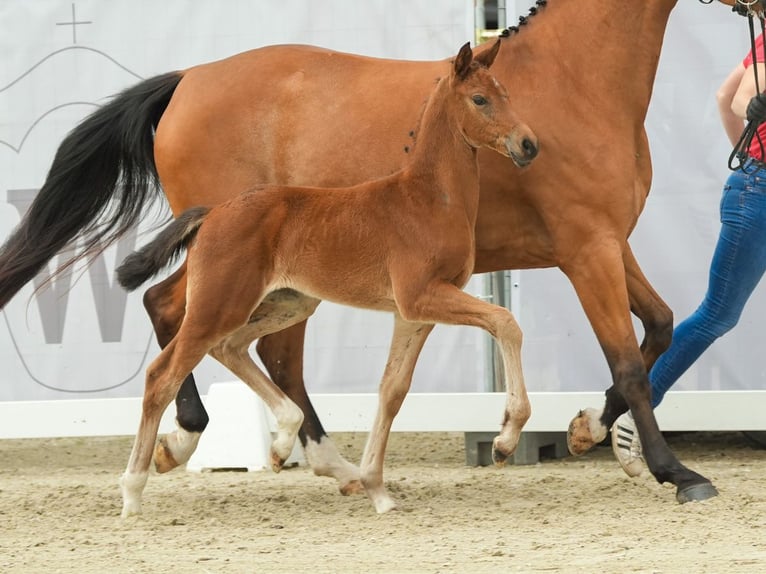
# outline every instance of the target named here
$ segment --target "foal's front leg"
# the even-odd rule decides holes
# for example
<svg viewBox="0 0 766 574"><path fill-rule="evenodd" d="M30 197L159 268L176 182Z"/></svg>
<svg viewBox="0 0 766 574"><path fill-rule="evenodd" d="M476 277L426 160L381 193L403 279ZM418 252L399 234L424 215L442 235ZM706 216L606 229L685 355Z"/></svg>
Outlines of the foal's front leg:
<svg viewBox="0 0 766 574"><path fill-rule="evenodd" d="M404 321L399 315L395 314L394 330L388 359L380 386L378 408L373 426L368 437L360 467L362 485L373 503L378 513L383 513L395 508L396 504L385 488L382 477L386 446L393 420L399 410L410 387L414 369L422 347L433 328L433 324L421 324Z"/></svg>
<svg viewBox="0 0 766 574"><path fill-rule="evenodd" d="M450 324L480 327L492 335L497 342L502 354L507 388L506 408L500 432L493 442L493 459L497 465L502 465L517 447L522 429L531 414L531 409L521 368L521 352L522 332L512 314L506 309L480 300L464 292L455 285L445 282L418 289L411 285L407 285L395 295L400 311L407 320L422 322Z"/></svg>

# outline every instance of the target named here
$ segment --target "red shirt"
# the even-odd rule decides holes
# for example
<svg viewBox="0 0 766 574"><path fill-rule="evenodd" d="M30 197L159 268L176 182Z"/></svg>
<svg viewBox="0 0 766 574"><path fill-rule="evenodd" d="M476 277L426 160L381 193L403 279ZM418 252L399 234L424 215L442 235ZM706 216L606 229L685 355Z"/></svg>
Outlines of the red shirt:
<svg viewBox="0 0 766 574"><path fill-rule="evenodd" d="M764 62L764 52L763 54L764 38L762 34L756 38L755 43L755 49L758 62ZM746 68L753 64L753 54L751 50L743 61L743 66Z"/></svg>
<svg viewBox="0 0 766 574"><path fill-rule="evenodd" d="M759 137L754 137L749 148L748 153L751 157L764 161L764 155L762 151L761 141L766 149L766 123L762 123L758 128L757 132ZM762 33L755 39L755 61L762 63L766 61L764 58L764 37ZM742 62L745 68L750 68L753 64L754 60L752 50ZM765 83L766 79L759 76L759 86L762 90L766 89ZM748 69L746 73L753 73L752 70Z"/></svg>

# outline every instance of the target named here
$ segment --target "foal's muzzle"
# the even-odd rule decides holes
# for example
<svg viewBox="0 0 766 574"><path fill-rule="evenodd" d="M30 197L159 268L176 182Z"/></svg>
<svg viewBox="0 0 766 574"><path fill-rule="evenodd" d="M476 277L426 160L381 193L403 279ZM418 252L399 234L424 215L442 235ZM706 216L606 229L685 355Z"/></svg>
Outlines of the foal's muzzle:
<svg viewBox="0 0 766 574"><path fill-rule="evenodd" d="M539 150L537 138L530 132L519 138L508 138L506 141L506 147L509 156L518 167L524 167L530 164L537 155Z"/></svg>

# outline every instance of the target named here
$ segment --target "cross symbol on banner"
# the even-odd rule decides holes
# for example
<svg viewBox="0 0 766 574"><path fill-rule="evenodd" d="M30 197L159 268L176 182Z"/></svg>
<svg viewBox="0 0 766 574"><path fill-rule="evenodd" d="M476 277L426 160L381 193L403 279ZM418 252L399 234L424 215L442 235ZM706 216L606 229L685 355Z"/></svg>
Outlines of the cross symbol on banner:
<svg viewBox="0 0 766 574"><path fill-rule="evenodd" d="M57 22L56 25L59 26L72 26L72 31L73 43L77 44L76 30L78 25L92 24L92 21L76 21L76 10L75 3L71 3L72 20L69 22Z"/></svg>

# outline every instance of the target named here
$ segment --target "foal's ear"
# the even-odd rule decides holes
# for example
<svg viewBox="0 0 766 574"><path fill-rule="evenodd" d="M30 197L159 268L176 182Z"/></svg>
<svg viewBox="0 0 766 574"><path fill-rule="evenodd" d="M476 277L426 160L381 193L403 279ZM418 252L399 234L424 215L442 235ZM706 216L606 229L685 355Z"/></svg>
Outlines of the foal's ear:
<svg viewBox="0 0 766 574"><path fill-rule="evenodd" d="M499 51L502 39L498 38L494 45L488 50L480 54L476 55L475 61L486 68L490 68L494 61Z"/></svg>
<svg viewBox="0 0 766 574"><path fill-rule="evenodd" d="M454 61L454 74L458 79L463 80L467 77L473 58L473 53L470 46L470 42L468 42L462 46Z"/></svg>

